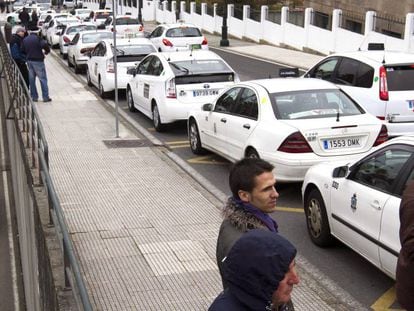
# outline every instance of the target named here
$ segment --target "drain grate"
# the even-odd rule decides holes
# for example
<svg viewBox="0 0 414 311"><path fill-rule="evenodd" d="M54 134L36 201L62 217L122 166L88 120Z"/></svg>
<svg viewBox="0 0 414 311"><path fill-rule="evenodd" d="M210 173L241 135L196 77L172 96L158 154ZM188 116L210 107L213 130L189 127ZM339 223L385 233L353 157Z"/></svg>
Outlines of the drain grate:
<svg viewBox="0 0 414 311"><path fill-rule="evenodd" d="M133 148L144 147L148 147L152 146L152 144L149 140L143 139L133 139L125 140L117 139L119 140L114 139L116 140L103 140L103 142L106 146L108 148Z"/></svg>

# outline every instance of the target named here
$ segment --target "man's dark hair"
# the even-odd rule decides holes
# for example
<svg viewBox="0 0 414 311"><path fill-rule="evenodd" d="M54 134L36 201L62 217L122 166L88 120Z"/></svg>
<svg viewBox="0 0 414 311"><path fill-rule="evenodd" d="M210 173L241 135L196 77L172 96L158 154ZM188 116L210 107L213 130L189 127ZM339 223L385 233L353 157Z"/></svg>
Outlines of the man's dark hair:
<svg viewBox="0 0 414 311"><path fill-rule="evenodd" d="M229 181L230 188L234 197L240 199L237 191L241 190L251 192L255 186L255 177L260 175L266 172L273 172L274 166L268 162L264 160L256 158L245 158L234 163L230 170Z"/></svg>

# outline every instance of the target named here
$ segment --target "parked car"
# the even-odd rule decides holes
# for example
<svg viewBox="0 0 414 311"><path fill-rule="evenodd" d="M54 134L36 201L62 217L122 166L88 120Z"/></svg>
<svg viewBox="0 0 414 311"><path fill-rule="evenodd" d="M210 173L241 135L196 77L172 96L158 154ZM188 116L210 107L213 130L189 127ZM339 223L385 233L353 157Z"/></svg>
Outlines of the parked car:
<svg viewBox="0 0 414 311"><path fill-rule="evenodd" d="M135 68L130 70L132 77L127 86L127 100L130 111L138 110L153 120L154 126L157 131L162 131L165 124L181 120L187 120L189 111L194 108L199 108L205 103L212 102L221 90L239 80L237 75L231 67L218 55L210 51L187 51L172 53L153 53L149 55Z"/></svg>
<svg viewBox="0 0 414 311"><path fill-rule="evenodd" d="M79 21L75 18L71 16L66 16L62 17L56 17L52 19L49 23L46 34L46 39L49 44L52 48L58 47L59 43L59 38L63 32L63 31L68 24L78 22Z"/></svg>
<svg viewBox="0 0 414 311"><path fill-rule="evenodd" d="M104 23L109 16L113 16L113 12L110 10L104 9L100 10L95 10L94 15L93 22L98 26Z"/></svg>
<svg viewBox="0 0 414 311"><path fill-rule="evenodd" d="M75 9L75 13L74 16L78 18L80 21L84 21L85 19L89 18L90 14L92 11L91 9L85 8L78 8L80 9Z"/></svg>
<svg viewBox="0 0 414 311"><path fill-rule="evenodd" d="M334 237L341 241L365 258L389 276L395 279L395 274L398 255L401 247L399 237L399 208L402 194L407 184L414 179L414 136L402 136L390 140L374 149L368 154L357 160L341 162L323 163L310 168L306 174L302 188L302 192L308 232L311 239L317 246L328 246L332 244Z"/></svg>
<svg viewBox="0 0 414 311"><path fill-rule="evenodd" d="M86 22L85 23L81 23L77 22L79 23L72 23L67 25L63 28L62 33L59 37L59 45L60 53L65 60L67 57L67 52L69 44L77 33L84 31L96 30L97 28L95 24Z"/></svg>
<svg viewBox="0 0 414 311"><path fill-rule="evenodd" d="M53 13L48 13L46 17L45 18L41 16L41 20L40 18L39 21L42 20L42 23L38 25L40 29L40 33L42 37L46 39L47 31L49 24L54 18L58 19L59 18L66 18L72 16L68 13L55 13L51 12Z"/></svg>
<svg viewBox="0 0 414 311"><path fill-rule="evenodd" d="M116 18L116 27L117 35L122 36L124 36L126 33L137 34L144 36L144 29L143 24L139 23L138 19L133 17L130 15L117 15ZM108 16L104 23L106 29L112 31L113 31L114 25L113 27L114 21L114 20L113 16Z"/></svg>
<svg viewBox="0 0 414 311"><path fill-rule="evenodd" d="M318 78L332 82L336 84L365 108L369 112L380 119L384 121L387 126L390 137L401 135L414 134L414 82L414 54L410 53L376 50L368 50L335 54L328 56L310 69L305 73L305 77Z"/></svg>
<svg viewBox="0 0 414 311"><path fill-rule="evenodd" d="M31 5L26 5L23 7L21 7L10 13L6 15L6 21L9 16L13 17L16 24L20 24L21 22L19 16L19 15L22 11L24 7L30 16L31 15L34 8L35 10L36 8L37 13L39 13L40 7L36 4L29 4Z"/></svg>
<svg viewBox="0 0 414 311"><path fill-rule="evenodd" d="M151 33L148 37L150 39L160 52L166 52L179 51L193 49L201 49L208 50L208 43L206 38L202 34L200 29L193 24L183 23L176 23L174 24L162 24L156 27Z"/></svg>
<svg viewBox="0 0 414 311"><path fill-rule="evenodd" d="M98 42L104 39L110 39L113 37L113 33L106 31L87 31L81 32L76 34L73 39L70 43L68 47L68 56L67 61L69 67L74 67L75 73L79 73L85 68L91 52Z"/></svg>
<svg viewBox="0 0 414 311"><path fill-rule="evenodd" d="M100 96L104 98L115 89L115 82L114 55L116 54L117 66L117 85L118 89L126 89L127 84L131 77L131 76L127 74L127 69L133 66L137 66L142 59L149 54L156 51L155 46L146 38L136 38L134 39L117 39L117 43L116 52L113 45L113 40L106 39L98 43L91 53L91 57L87 62L87 82L89 86L95 85L99 90Z"/></svg>
<svg viewBox="0 0 414 311"><path fill-rule="evenodd" d="M190 113L188 122L190 146L193 153L200 154L208 149L234 162L244 157L260 157L276 165L275 176L279 182L302 182L307 170L314 164L341 159L355 158L387 140L387 130L380 120L369 114L334 84L316 79L286 78L277 78L242 82L230 87L218 97L215 102L204 105L202 109L194 110Z"/></svg>

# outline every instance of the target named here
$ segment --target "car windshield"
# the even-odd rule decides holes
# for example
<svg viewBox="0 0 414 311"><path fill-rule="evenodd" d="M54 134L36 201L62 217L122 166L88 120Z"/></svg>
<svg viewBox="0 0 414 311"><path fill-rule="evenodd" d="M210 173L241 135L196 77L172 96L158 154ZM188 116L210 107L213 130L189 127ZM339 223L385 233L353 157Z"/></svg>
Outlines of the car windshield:
<svg viewBox="0 0 414 311"><path fill-rule="evenodd" d="M388 91L414 91L414 86L413 82L414 80L414 64L403 66L386 66L387 77Z"/></svg>
<svg viewBox="0 0 414 311"><path fill-rule="evenodd" d="M137 18L134 18L124 17L122 18L117 18L116 20L116 24L119 25L135 25L140 24Z"/></svg>
<svg viewBox="0 0 414 311"><path fill-rule="evenodd" d="M202 35L199 29L195 27L183 27L172 28L166 31L166 37L201 37Z"/></svg>
<svg viewBox="0 0 414 311"><path fill-rule="evenodd" d="M76 25L78 26L73 26L68 28L67 33L68 34L75 34L82 31L95 30L97 29L96 25Z"/></svg>
<svg viewBox="0 0 414 311"><path fill-rule="evenodd" d="M118 56L145 55L152 53L152 52L156 52L156 49L151 45L123 45L119 46L118 44L117 49L117 54Z"/></svg>
<svg viewBox="0 0 414 311"><path fill-rule="evenodd" d="M292 119L308 119L332 117L343 116L359 115L365 113L361 107L349 98L346 94L339 90L308 90L306 91L301 91L278 93L274 93L270 94L274 113L277 119L283 119L287 120Z"/></svg>
<svg viewBox="0 0 414 311"><path fill-rule="evenodd" d="M113 38L113 34L109 32L98 32L94 33L84 34L82 37L82 43L96 43L103 39L111 39Z"/></svg>
<svg viewBox="0 0 414 311"><path fill-rule="evenodd" d="M175 61L169 63L171 68L176 76L184 75L189 74L193 75L200 74L207 74L226 73L230 73L234 71L225 63L221 60L217 59L212 59L210 60L193 60Z"/></svg>

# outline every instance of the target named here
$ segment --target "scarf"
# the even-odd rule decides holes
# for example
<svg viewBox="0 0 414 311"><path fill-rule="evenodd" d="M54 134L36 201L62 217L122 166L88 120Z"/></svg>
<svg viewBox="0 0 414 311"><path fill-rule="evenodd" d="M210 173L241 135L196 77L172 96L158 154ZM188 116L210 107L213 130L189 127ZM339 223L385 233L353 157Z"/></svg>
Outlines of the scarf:
<svg viewBox="0 0 414 311"><path fill-rule="evenodd" d="M233 197L234 202L245 211L251 214L263 222L270 231L278 233L278 226L276 222L266 213L262 212L262 211L251 204L249 203L244 202L241 200Z"/></svg>

